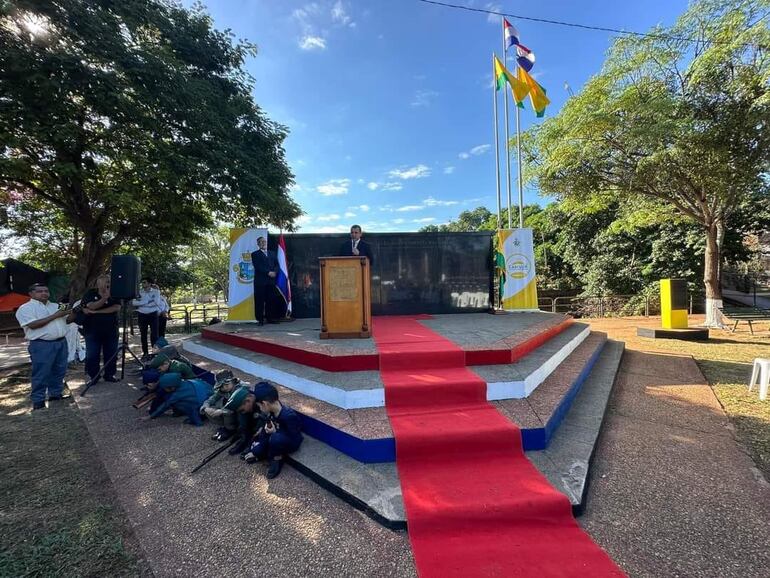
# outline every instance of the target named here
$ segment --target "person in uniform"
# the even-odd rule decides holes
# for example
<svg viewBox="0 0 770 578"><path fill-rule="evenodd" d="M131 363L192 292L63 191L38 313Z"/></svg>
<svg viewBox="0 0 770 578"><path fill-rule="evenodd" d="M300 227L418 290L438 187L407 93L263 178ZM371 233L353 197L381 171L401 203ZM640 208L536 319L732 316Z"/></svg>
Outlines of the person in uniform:
<svg viewBox="0 0 770 578"><path fill-rule="evenodd" d="M28 350L32 366L31 381L31 398L33 411L45 408L46 392L50 402L64 399L64 379L67 368L68 349L66 340L67 324L74 320L74 313L70 310L60 310L58 304L49 301L50 293L46 284L35 283L29 289L30 300L18 308L15 315L29 343Z"/></svg>
<svg viewBox="0 0 770 578"><path fill-rule="evenodd" d="M370 268L373 267L373 256L371 247L367 242L362 239L362 228L358 225L353 225L350 230L350 240L342 244L338 253L338 256L360 256L367 257L369 260Z"/></svg>
<svg viewBox="0 0 770 578"><path fill-rule="evenodd" d="M81 300L82 311L84 315L83 322L83 329L86 346L86 353L85 370L91 381L99 374L100 364L100 355L104 366L103 377L105 381L112 382L120 381L116 376L119 333L118 312L121 306L120 301L112 298L110 294L110 287L111 283L109 275L100 275L96 281L96 288L89 290Z"/></svg>
<svg viewBox="0 0 770 578"><path fill-rule="evenodd" d="M169 356L163 353L159 353L153 358L148 367L150 369L156 369L161 375L167 373L179 373L183 379L192 379L198 377L191 366L179 359L170 359Z"/></svg>
<svg viewBox="0 0 770 578"><path fill-rule="evenodd" d="M281 474L284 456L298 450L303 440L301 418L293 409L280 402L277 389L271 384L267 382L261 382L255 386L250 408L248 399L243 400L239 412L243 408L250 410L255 404L265 417L265 425L258 431L249 451L244 457L247 462L252 462L267 459L270 464L266 476L269 480Z"/></svg>
<svg viewBox="0 0 770 578"><path fill-rule="evenodd" d="M161 376L158 383L158 389L168 396L144 418L145 420L154 419L164 414L168 409L172 409L176 415L182 415L186 416L185 422L195 426L202 426L203 422L199 411L202 404L212 393L212 386L201 379L189 379L185 380L177 373L168 373Z"/></svg>
<svg viewBox="0 0 770 578"><path fill-rule="evenodd" d="M253 281L254 295L255 319L259 325L263 325L266 317L265 310L269 299L275 290L276 281L279 267L276 255L274 253L267 250L267 239L264 237L257 238L258 250L251 253L251 257L254 270L254 277ZM270 318L268 322L274 322Z"/></svg>
<svg viewBox="0 0 770 578"><path fill-rule="evenodd" d="M216 374L215 379L214 393L204 402L200 409L200 413L205 416L213 423L220 426L211 438L217 441L225 441L231 438L236 432L238 425L238 418L236 412L224 408L236 387L240 385L240 380L234 377L231 370L222 370Z"/></svg>

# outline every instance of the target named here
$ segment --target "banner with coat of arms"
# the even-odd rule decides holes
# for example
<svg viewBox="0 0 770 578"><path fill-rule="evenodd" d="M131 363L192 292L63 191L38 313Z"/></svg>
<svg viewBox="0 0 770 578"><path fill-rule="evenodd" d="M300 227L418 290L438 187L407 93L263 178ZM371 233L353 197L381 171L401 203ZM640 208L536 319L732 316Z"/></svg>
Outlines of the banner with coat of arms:
<svg viewBox="0 0 770 578"><path fill-rule="evenodd" d="M251 259L251 253L257 250L257 238L262 237L268 238L267 228L235 228L230 230L230 244L231 242L229 277L228 321L254 321L254 306L253 289L254 269Z"/></svg>
<svg viewBox="0 0 770 578"><path fill-rule="evenodd" d="M500 281L500 289L502 308L509 311L538 310L538 303L535 270L535 262L532 229L526 228L498 230L497 251L495 262Z"/></svg>

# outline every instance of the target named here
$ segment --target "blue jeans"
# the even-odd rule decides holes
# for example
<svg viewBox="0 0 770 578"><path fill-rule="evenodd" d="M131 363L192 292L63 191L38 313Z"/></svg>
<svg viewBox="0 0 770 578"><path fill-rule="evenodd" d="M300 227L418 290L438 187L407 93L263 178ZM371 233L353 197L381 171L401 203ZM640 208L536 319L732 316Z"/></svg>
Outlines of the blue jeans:
<svg viewBox="0 0 770 578"><path fill-rule="evenodd" d="M117 360L115 356L118 346L118 332L106 332L90 331L85 334L86 353L85 368L87 374L92 379L96 376L99 371L100 361L100 356L105 364L104 377L115 377Z"/></svg>
<svg viewBox="0 0 770 578"><path fill-rule="evenodd" d="M68 348L65 338L54 341L33 340L29 342L28 350L32 364L31 385L32 383L31 399L33 403L40 403L45 401L47 392L49 397L54 397L62 395L67 366Z"/></svg>

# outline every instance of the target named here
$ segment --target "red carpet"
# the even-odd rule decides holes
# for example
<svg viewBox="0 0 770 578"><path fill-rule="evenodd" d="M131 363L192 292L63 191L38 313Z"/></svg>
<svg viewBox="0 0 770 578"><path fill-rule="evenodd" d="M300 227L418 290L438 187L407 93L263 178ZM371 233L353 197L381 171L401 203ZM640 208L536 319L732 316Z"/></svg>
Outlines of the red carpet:
<svg viewBox="0 0 770 578"><path fill-rule="evenodd" d="M380 355L380 369L385 388L386 407L395 436L397 463L407 515L408 529L418 573L421 577L484 577L501 576L546 577L556 576L585 577L624 576L616 565L575 522L568 499L555 490L523 454L520 430L486 401L485 382L465 367L463 350L419 323L416 316L376 317L373 322L374 336Z"/></svg>

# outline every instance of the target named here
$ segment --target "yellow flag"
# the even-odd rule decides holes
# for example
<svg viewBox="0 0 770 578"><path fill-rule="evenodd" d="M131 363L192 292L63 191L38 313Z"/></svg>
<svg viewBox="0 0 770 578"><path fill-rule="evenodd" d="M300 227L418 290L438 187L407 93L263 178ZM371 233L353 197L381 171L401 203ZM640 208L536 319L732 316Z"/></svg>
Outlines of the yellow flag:
<svg viewBox="0 0 770 578"><path fill-rule="evenodd" d="M544 117L545 109L550 102L546 95L545 89L541 86L524 70L520 67L518 67L518 80L526 84L533 107L538 117Z"/></svg>
<svg viewBox="0 0 770 578"><path fill-rule="evenodd" d="M496 90L500 90L503 86L504 82L507 81L511 87L513 98L517 105L523 108L523 101L529 92L531 88L526 84L512 75L505 67L498 58L494 55L494 71L496 86Z"/></svg>

